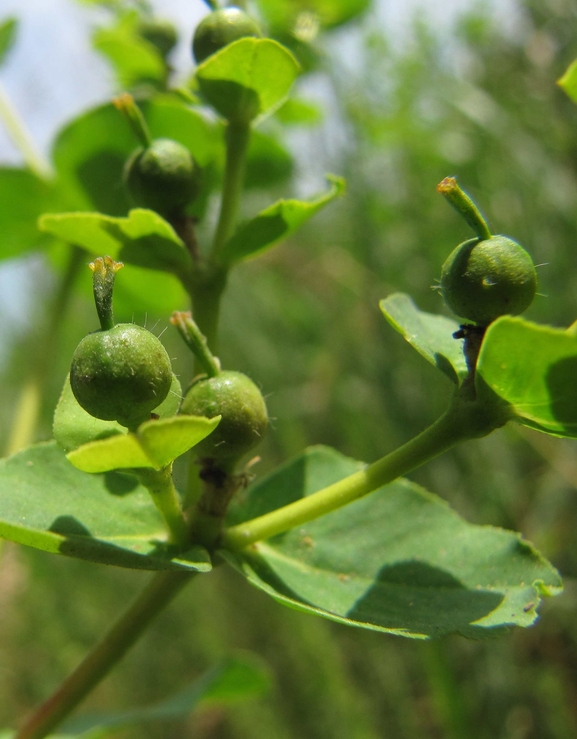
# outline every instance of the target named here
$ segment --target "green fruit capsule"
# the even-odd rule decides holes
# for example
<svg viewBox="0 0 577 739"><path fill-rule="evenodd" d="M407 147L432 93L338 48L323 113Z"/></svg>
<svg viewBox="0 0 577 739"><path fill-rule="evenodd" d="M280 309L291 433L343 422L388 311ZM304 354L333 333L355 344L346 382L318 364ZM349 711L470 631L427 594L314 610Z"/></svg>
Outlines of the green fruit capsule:
<svg viewBox="0 0 577 739"><path fill-rule="evenodd" d="M528 308L536 294L537 280L535 267L530 256L520 244L500 234L486 239L472 239L461 244L449 255L442 268L440 288L444 299L449 308L457 315L485 327L501 315L518 315Z"/></svg>
<svg viewBox="0 0 577 739"><path fill-rule="evenodd" d="M195 380L187 392L179 413L211 418L221 415L221 421L215 430L194 449L199 458L210 459L221 461L238 459L258 444L262 438L268 426L268 414L264 400L258 387L244 374L232 371L223 371L213 377L203 376Z"/></svg>
<svg viewBox="0 0 577 739"><path fill-rule="evenodd" d="M240 9L235 7L231 7L215 11L204 18L196 28L192 44L193 55L196 62L200 64L206 59L227 45L244 37L261 37L261 32L256 22Z"/></svg>
<svg viewBox="0 0 577 739"><path fill-rule="evenodd" d="M197 169L192 156L187 148L178 142L168 139L156 139L148 146L137 149L128 160L124 169L124 182L132 198L137 205L154 210L163 215L170 216L180 214L196 196L198 189Z"/></svg>
<svg viewBox="0 0 577 739"><path fill-rule="evenodd" d="M103 420L115 420L124 426L132 428L149 419L152 411L164 401L171 387L172 377L171 363L166 351L157 337L144 328L133 324L118 324L109 329L93 332L82 339L73 356L70 374L70 384L77 401L90 415Z"/></svg>

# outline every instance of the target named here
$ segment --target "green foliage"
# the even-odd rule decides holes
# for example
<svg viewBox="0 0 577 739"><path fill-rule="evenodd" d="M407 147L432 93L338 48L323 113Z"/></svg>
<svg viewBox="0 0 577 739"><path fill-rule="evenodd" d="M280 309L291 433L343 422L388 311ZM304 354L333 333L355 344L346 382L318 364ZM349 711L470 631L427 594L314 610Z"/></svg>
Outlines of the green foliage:
<svg viewBox="0 0 577 739"><path fill-rule="evenodd" d="M3 205L0 209L0 259L12 258L39 247L46 243L46 237L39 233L36 224L38 217L43 213L58 207L58 197L53 185L41 179L29 170L10 168L0 168L0 201Z"/></svg>
<svg viewBox="0 0 577 739"><path fill-rule="evenodd" d="M474 526L464 521L441 500L408 481L400 480L340 510L235 555L226 555L251 583L285 605L347 624L421 639L456 632L476 639L512 625L530 625L536 618L535 608L541 596L559 593L562 585L557 571L518 535L495 528ZM358 470L362 465L331 450L320 447L308 451L251 488L247 502L235 511L234 521L257 516L310 494Z"/></svg>
<svg viewBox="0 0 577 739"><path fill-rule="evenodd" d="M310 202L306 202L294 200L281 200L262 211L259 215L240 227L223 248L222 259L226 262L233 263L256 255L291 235L304 223L336 198L344 193L345 185L343 178L332 176L326 176L331 185L330 191Z"/></svg>
<svg viewBox="0 0 577 739"><path fill-rule="evenodd" d="M0 23L0 66L4 62L8 54L15 42L18 30L18 20L15 18L9 18Z"/></svg>
<svg viewBox="0 0 577 739"><path fill-rule="evenodd" d="M291 0L258 0L258 4L268 21L273 27L292 30L297 22L300 14L310 13L323 27L332 28L339 26L353 19L365 11L370 5L370 0L298 0L298 2L291 2Z"/></svg>
<svg viewBox="0 0 577 739"><path fill-rule="evenodd" d="M410 297L401 293L396 293L381 301L379 305L387 321L429 362L440 369L444 373L456 384L460 384L467 374L468 370L460 341L454 340L453 335L459 328L457 322L446 317L420 311Z"/></svg>
<svg viewBox="0 0 577 739"><path fill-rule="evenodd" d="M558 83L573 101L577 103L577 60L571 64L563 75L558 81Z"/></svg>
<svg viewBox="0 0 577 739"><path fill-rule="evenodd" d="M73 393L70 384L69 377L67 377L54 415L53 428L54 438L63 449L68 452L90 442L121 433L126 433L126 429L114 421L104 421L89 414L80 406ZM178 378L173 374L171 387L166 399L154 410L161 420L176 415L181 401L181 387Z"/></svg>
<svg viewBox="0 0 577 739"><path fill-rule="evenodd" d="M219 425L220 415L209 419L188 415L144 422L135 433L115 435L89 442L69 452L66 457L77 469L94 474L120 469L149 468L160 470L205 439Z"/></svg>
<svg viewBox="0 0 577 739"><path fill-rule="evenodd" d="M190 256L186 250L182 241L167 222L155 212L143 209L132 209L126 218L111 217L98 213L74 213L46 214L39 219L39 228L69 243L75 243L94 255L107 254L115 260L149 269L165 271L185 279L191 267Z"/></svg>
<svg viewBox="0 0 577 739"><path fill-rule="evenodd" d="M146 81L157 83L162 82L166 74L166 69L162 56L153 45L137 35L132 28L124 25L115 28L102 28L95 32L93 39L94 47L108 58L113 65L121 86L129 89L139 82Z"/></svg>
<svg viewBox="0 0 577 739"><path fill-rule="evenodd" d="M512 418L525 425L550 434L573 438L577 437L577 402L575 398L575 373L577 365L577 337L571 328L566 331L532 323L519 318L503 317L489 327L482 345L476 376L477 391L481 399L491 402L497 397L499 401L508 405Z"/></svg>
<svg viewBox="0 0 577 739"><path fill-rule="evenodd" d="M165 543L166 537L162 522L147 492L134 477L113 472L103 475L87 475L71 465L54 441L32 447L0 463L0 535L9 540L46 551L100 563L139 569L189 569L205 572L211 569L209 554L199 546L187 552L178 554Z"/></svg>
<svg viewBox="0 0 577 739"><path fill-rule="evenodd" d="M210 57L197 68L196 76L200 91L208 103L225 118L232 121L247 122L257 119L261 119L273 112L284 102L299 72L299 65L290 52L278 43L270 39L241 38Z"/></svg>

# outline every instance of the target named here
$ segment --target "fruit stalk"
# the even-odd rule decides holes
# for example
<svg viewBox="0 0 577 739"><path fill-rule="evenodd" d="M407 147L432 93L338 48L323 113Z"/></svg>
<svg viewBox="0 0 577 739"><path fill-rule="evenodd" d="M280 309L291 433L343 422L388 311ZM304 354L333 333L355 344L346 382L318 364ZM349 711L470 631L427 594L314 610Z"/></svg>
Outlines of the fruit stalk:
<svg viewBox="0 0 577 739"><path fill-rule="evenodd" d="M223 534L222 543L225 547L236 549L243 548L258 541L266 539L327 514L376 490L448 450L460 442L487 435L508 421L507 411L499 406L493 408L483 407L475 401L466 401L463 394L469 390L463 387L456 394L447 412L422 433L391 453L363 469L317 492L262 516L230 528Z"/></svg>
<svg viewBox="0 0 577 739"><path fill-rule="evenodd" d="M93 273L93 291L97 311L102 330L105 331L114 327L113 302L113 290L116 273L123 267L123 263L114 262L109 256L96 258L89 266Z"/></svg>
<svg viewBox="0 0 577 739"><path fill-rule="evenodd" d="M447 177L442 180L437 187L437 191L443 196L464 219L473 230L480 240L485 240L491 238L491 233L488 224L475 204L472 200L459 186L454 177Z"/></svg>

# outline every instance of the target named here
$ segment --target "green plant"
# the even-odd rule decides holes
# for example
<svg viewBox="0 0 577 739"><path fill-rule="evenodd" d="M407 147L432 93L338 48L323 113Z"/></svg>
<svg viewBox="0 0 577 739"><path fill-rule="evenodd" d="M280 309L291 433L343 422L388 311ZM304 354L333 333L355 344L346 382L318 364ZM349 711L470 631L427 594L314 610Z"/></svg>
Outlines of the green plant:
<svg viewBox="0 0 577 739"><path fill-rule="evenodd" d="M110 421L114 420L129 428L137 428L144 420L149 420L151 412L165 400L172 383L172 370L170 360L160 341L151 333L142 327L131 324L114 324L112 309L112 291L115 273L124 265L100 258L90 265L94 275L94 292L102 330L91 333L82 340L73 355L70 373L70 383L74 396L82 408L95 418Z"/></svg>
<svg viewBox="0 0 577 739"><path fill-rule="evenodd" d="M446 412L429 429L368 467L327 448L312 448L250 487L243 502L230 499L247 478L236 460L250 447L233 447L234 465L189 474L185 490L176 491L172 463L181 456L215 459L222 443L238 442L238 431L222 430L229 419L238 418L237 395L208 409L203 401L213 399L215 380L233 378L250 387L259 415L251 441L263 431L267 415L255 385L243 375L223 371L210 349L217 345L219 304L233 266L279 242L342 192L342 181L332 177L330 192L312 201L280 200L238 226L239 205L254 126L281 106L299 69L292 55L269 38L242 38L206 60L197 71L198 90L225 121L215 124L189 103L152 99L141 104L149 126L183 139L197 160L214 168L225 151L219 216L210 245L198 243L196 227L205 214L192 203L180 202L178 223L170 223L151 210L81 212L85 202L104 202L111 182L119 183L124 160L133 146L129 137L102 141L91 151L82 150L74 133L97 122L107 132L118 125L111 105L89 113L61 138L58 163L66 188L53 183L39 199L42 232L68 243L75 267L79 248L90 254L108 253L134 267L169 277L177 299L188 293L195 321L177 313L174 320L209 378L195 381L181 406L175 394L157 418L147 418L155 407L103 418L98 409L76 401L75 380L66 384L54 416L55 442L28 447L1 465L0 533L3 537L42 549L91 561L159 571L150 585L79 668L17 734L20 739L45 736L59 724L128 649L152 619L191 578L226 560L256 587L288 606L357 627L421 638L455 632L472 637L533 623L540 596L557 594L562 586L557 572L531 545L512 532L468 524L433 496L400 476L461 442L484 436L511 421L557 436L577 437L577 404L570 402L577 345L574 331L549 328L506 315L501 304L474 315L467 304L462 316L481 324L481 331L464 332L451 319L419 311L407 295L393 294L380 303L386 318L429 362L441 370L455 386ZM215 181L207 178L198 200L207 199ZM78 178L77 173L91 169L105 180ZM130 495L113 495L129 478ZM139 112L131 103L129 120L138 120ZM103 332L112 331L110 316L103 321ZM527 302L524 295L513 311L520 312ZM139 396L128 403L130 410L141 401Z"/></svg>
<svg viewBox="0 0 577 739"><path fill-rule="evenodd" d="M261 37L261 32L257 23L239 8L230 7L228 8L214 11L204 18L197 27L193 38L192 49L194 57L197 63L201 63L227 45L244 37Z"/></svg>
<svg viewBox="0 0 577 739"><path fill-rule="evenodd" d="M487 326L502 315L517 315L525 311L533 301L537 285L536 271L530 256L520 245L508 237L491 235L487 225L467 196L458 187L453 178L447 178L437 188L466 216L477 233L477 238L462 243L449 255L442 268L440 288L446 304L457 316L461 316L481 326Z"/></svg>

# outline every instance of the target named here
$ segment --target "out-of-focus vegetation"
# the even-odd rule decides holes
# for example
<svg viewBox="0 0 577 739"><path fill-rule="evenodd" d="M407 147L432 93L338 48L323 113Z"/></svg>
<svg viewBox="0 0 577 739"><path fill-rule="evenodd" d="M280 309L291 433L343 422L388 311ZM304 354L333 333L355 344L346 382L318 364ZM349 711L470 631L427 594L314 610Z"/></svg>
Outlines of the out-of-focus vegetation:
<svg viewBox="0 0 577 739"><path fill-rule="evenodd" d="M519 240L539 263L540 293L527 316L564 327L577 316L577 108L554 83L577 55L577 12L570 0L523 0L515 32L503 33L480 2L461 17L450 40L441 42L424 21L416 21L412 36L400 48L369 12L352 28L360 52L354 62L344 64L339 50L351 28L343 28L325 48L317 76L327 123L289 136L297 155L296 182L314 157L314 168L347 176L348 196L309 223L299 236L237 271L224 305L221 358L224 365L250 374L266 392L274 427L261 451L260 474L312 443L327 443L358 459L373 460L419 431L442 411L450 390L447 381L426 364L385 323L376 303L392 291L409 291L422 309L443 312L441 297L433 289L448 251L470 234L434 190L437 182L453 173L480 203L494 230ZM577 450L574 444L509 427L481 441L468 443L411 476L448 500L467 520L520 530L563 572L566 594L544 606L538 625L488 642L470 642L456 636L431 644L357 631L280 608L224 568L184 593L88 701L90 709L142 704L179 689L233 647L251 648L266 658L277 679L270 697L226 710L210 709L184 723L126 730L124 737L371 739L393 738L568 739L577 735L577 495ZM6 545L0 569L0 726L9 725L46 695L85 653L148 576L55 557ZM51 384L44 403L43 436L48 437L51 413L76 342L94 323L90 304L79 292L52 366ZM13 337L13 351L1 383L2 435L6 438L15 395L34 340L31 335ZM270 193L254 190L247 206L271 202ZM175 339L165 335L172 356L183 353ZM287 180L274 186L284 194Z"/></svg>

